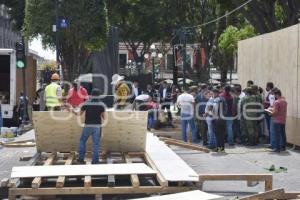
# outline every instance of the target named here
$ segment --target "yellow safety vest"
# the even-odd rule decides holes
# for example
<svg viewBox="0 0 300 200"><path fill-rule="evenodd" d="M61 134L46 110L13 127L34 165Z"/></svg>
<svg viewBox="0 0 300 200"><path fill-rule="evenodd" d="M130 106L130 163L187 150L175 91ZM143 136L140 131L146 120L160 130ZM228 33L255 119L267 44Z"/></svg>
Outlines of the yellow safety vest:
<svg viewBox="0 0 300 200"><path fill-rule="evenodd" d="M48 85L45 89L46 105L48 107L54 107L61 106L61 104L57 95L57 91L59 86L57 83L52 83Z"/></svg>

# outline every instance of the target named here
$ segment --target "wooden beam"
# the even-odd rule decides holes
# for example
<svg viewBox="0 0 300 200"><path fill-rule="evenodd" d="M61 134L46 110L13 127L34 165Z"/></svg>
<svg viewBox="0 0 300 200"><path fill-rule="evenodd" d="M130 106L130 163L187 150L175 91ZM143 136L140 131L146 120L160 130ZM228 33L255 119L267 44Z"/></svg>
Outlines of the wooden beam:
<svg viewBox="0 0 300 200"><path fill-rule="evenodd" d="M35 188L33 189L39 188L42 182L42 178L40 177L35 177L31 184L32 188ZM44 166L47 166L52 164L56 156L56 154L51 154L47 159L44 164Z"/></svg>
<svg viewBox="0 0 300 200"><path fill-rule="evenodd" d="M210 151L210 150L204 147L190 143L179 141L181 140L169 139L163 139L162 141L168 145L173 145L181 147L188 149L195 150L207 153L211 152Z"/></svg>
<svg viewBox="0 0 300 200"><path fill-rule="evenodd" d="M157 172L156 176L157 178L157 180L162 187L167 187L168 185L168 181L166 181L164 177L162 175L159 170L151 159L147 153L144 153L144 158L146 162L151 168Z"/></svg>
<svg viewBox="0 0 300 200"><path fill-rule="evenodd" d="M91 187L92 185L91 176L85 176L84 181L84 187L87 188ZM91 165L92 164L91 161L92 160L89 156L89 158L86 158L86 165Z"/></svg>
<svg viewBox="0 0 300 200"><path fill-rule="evenodd" d="M228 181L240 181L244 180L249 182L250 181L264 181L265 183L265 191L272 190L273 176L272 174L200 174L199 176L199 180L200 182L209 181L223 181L221 180Z"/></svg>
<svg viewBox="0 0 300 200"><path fill-rule="evenodd" d="M65 180L65 176L59 176L56 182L56 187L59 188L64 187ZM75 156L74 154L70 154L68 158L65 163L65 165L71 165L74 157Z"/></svg>
<svg viewBox="0 0 300 200"><path fill-rule="evenodd" d="M125 187L121 186L123 187L92 187L88 188L82 187L78 187L48 188L39 188L35 189L29 188L10 188L9 193L9 195L15 196L22 195L34 196L41 195L39 196L52 195L74 195L81 194L79 195L112 194L129 194L136 193L134 194L141 193L139 194L152 193L174 193L188 191L198 189L195 187L170 187L164 188L160 186L141 186L137 188L129 187Z"/></svg>
<svg viewBox="0 0 300 200"><path fill-rule="evenodd" d="M137 174L132 174L131 177L132 186L135 188L140 186L140 184L139 179ZM132 161L129 155L127 154L125 154L125 159L126 163L132 163Z"/></svg>
<svg viewBox="0 0 300 200"><path fill-rule="evenodd" d="M272 199L276 199L280 197L280 196L284 194L284 190L282 187L281 189L277 189L273 190L258 194L249 196L242 198L239 199L241 200L259 200Z"/></svg>
<svg viewBox="0 0 300 200"><path fill-rule="evenodd" d="M115 185L115 176L113 175L108 175L108 187L114 187ZM106 159L108 164L113 164L113 161L112 156L110 152L109 151L106 155Z"/></svg>

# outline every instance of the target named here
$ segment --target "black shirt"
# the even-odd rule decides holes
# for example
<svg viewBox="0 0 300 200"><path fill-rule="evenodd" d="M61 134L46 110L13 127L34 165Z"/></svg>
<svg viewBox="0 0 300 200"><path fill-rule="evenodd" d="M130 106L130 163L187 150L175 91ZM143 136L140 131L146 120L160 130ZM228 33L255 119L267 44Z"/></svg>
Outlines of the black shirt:
<svg viewBox="0 0 300 200"><path fill-rule="evenodd" d="M81 111L85 111L85 124L90 125L101 125L101 114L106 111L103 103L99 101L91 101L89 100L81 107Z"/></svg>

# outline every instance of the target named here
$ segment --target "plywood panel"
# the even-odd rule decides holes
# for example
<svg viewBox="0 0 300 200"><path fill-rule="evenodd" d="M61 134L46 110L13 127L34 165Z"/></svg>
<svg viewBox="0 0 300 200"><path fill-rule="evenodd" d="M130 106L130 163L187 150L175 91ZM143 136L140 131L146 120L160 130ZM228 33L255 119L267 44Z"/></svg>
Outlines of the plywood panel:
<svg viewBox="0 0 300 200"><path fill-rule="evenodd" d="M280 88L288 103L288 111L287 134L288 142L295 144L300 145L300 135L298 127L298 120L300 116L299 107L299 94L300 96L299 81L300 74L299 70L300 64L299 62L300 58L299 45L300 47L299 34L299 24L291 27L271 33L262 35L239 42L238 47L238 75L240 83L245 87L247 81L251 79L258 85L264 88L267 82L273 82L276 87Z"/></svg>
<svg viewBox="0 0 300 200"><path fill-rule="evenodd" d="M96 175L119 175L142 174L156 174L156 172L145 164L141 163L130 164L109 164L87 165L61 165L39 166L13 167L11 175L11 178L19 178L42 177L48 177L69 176L86 176L91 175L89 176Z"/></svg>
<svg viewBox="0 0 300 200"><path fill-rule="evenodd" d="M224 197L220 196L203 192L199 190L195 190L195 191L184 192L175 194L171 194L162 196L151 197L145 198L140 198L135 200L200 200L198 199L205 200L220 199Z"/></svg>
<svg viewBox="0 0 300 200"><path fill-rule="evenodd" d="M38 151L43 152L69 152L78 150L80 137L82 131L83 119L71 113L67 112L33 112L33 119L35 131L37 147ZM136 151L141 152L145 151L147 126L147 112L139 111L108 111L108 118L107 123L103 125L102 131L101 150L110 151L120 151L125 152ZM87 143L87 150L92 151L91 137Z"/></svg>
<svg viewBox="0 0 300 200"><path fill-rule="evenodd" d="M197 182L199 181L199 177L197 173L190 167L173 151L163 142L159 140L159 138L155 136L151 133L147 133L147 138L146 153L158 169L163 178L168 181L192 181Z"/></svg>

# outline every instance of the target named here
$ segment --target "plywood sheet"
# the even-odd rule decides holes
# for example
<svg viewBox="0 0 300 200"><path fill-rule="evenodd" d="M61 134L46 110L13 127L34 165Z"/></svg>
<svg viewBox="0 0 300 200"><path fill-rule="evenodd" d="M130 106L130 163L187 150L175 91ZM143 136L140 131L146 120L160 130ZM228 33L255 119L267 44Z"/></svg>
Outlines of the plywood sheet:
<svg viewBox="0 0 300 200"><path fill-rule="evenodd" d="M84 119L68 112L58 111L56 112L33 112L33 120L35 131L37 150L41 152L66 152L77 151L79 146L79 142L82 130L83 123ZM110 151L117 151L128 152L132 151L145 152L147 125L147 112L139 111L108 111L108 118L107 123L102 126L101 150ZM90 151L92 150L91 138L88 139L87 146L87 150Z"/></svg>
<svg viewBox="0 0 300 200"><path fill-rule="evenodd" d="M186 192L185 192L173 194L161 196L150 197L146 198L141 198L135 200L201 200L207 200L220 199L223 197L217 195L211 194L197 190L194 191Z"/></svg>
<svg viewBox="0 0 300 200"><path fill-rule="evenodd" d="M20 178L41 177L47 177L70 176L76 176L109 175L119 175L142 174L155 174L156 172L152 169L143 163L138 163L134 164L109 164L87 165L61 165L39 166L13 167L11 175L11 178Z"/></svg>
<svg viewBox="0 0 300 200"><path fill-rule="evenodd" d="M164 178L165 180L170 181L187 181L198 182L199 178L198 174L190 167L173 151L163 142L159 140L159 138L155 136L151 133L148 133L147 136L146 153L156 166L161 174Z"/></svg>
<svg viewBox="0 0 300 200"><path fill-rule="evenodd" d="M238 47L238 73L239 81L245 88L247 80L253 80L258 85L264 88L267 82L273 82L275 86L281 90L288 103L288 110L287 135L288 142L293 144L300 145L300 134L298 130L300 114L299 107L299 101L300 89L299 84L300 70L300 53L299 49L300 45L300 30L300 25L296 25L275 32L262 35L239 42Z"/></svg>

